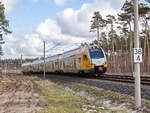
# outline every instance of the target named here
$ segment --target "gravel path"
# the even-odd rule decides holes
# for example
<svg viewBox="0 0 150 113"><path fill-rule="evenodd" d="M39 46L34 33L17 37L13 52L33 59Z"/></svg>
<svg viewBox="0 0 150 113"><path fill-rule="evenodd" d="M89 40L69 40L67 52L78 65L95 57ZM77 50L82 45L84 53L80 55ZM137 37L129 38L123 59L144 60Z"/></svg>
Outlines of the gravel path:
<svg viewBox="0 0 150 113"><path fill-rule="evenodd" d="M56 75L47 75L48 78L54 78L66 80L71 82L75 82L84 84L97 87L100 88L102 88L106 90L109 90L117 92L124 94L128 94L134 96L134 84L119 83L108 81L103 80L99 80L87 78L83 78L75 77L66 76L60 75L62 76ZM142 84L142 88L141 90L142 94L142 98L150 100L150 86L143 86Z"/></svg>

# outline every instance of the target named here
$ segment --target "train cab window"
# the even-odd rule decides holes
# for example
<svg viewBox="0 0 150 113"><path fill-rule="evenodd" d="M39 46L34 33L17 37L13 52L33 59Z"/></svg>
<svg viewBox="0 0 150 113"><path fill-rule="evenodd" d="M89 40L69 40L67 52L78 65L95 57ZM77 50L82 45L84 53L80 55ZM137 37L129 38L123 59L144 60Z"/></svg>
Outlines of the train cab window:
<svg viewBox="0 0 150 113"><path fill-rule="evenodd" d="M95 49L98 49L97 45L96 47L95 45Z"/></svg>

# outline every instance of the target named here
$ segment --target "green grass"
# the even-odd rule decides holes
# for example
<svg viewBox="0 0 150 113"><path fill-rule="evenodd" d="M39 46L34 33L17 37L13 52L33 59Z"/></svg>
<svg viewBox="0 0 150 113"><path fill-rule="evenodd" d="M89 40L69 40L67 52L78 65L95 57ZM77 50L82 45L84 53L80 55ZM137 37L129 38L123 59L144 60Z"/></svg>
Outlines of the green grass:
<svg viewBox="0 0 150 113"><path fill-rule="evenodd" d="M127 94L122 94L115 92L95 87L82 84L78 83L71 82L63 80L51 79L52 82L54 82L59 85L63 85L64 87L66 86L73 90L73 91L78 92L84 92L86 96L90 97L94 97L96 99L91 102L92 103L93 103L97 106L103 106L103 102L108 100L111 101L112 106L115 105L126 104L123 109L119 110L111 110L111 112L118 113L124 113L128 112L129 109L135 110L134 100L133 96L125 95ZM150 101L142 99L142 108L146 108L150 109ZM110 112L109 110L111 109L108 109L109 113ZM144 113L148 113L146 112L141 112ZM106 110L107 112L106 108L103 112Z"/></svg>
<svg viewBox="0 0 150 113"><path fill-rule="evenodd" d="M58 88L59 87L51 87L51 89L46 90L48 89L46 89L42 91L43 95L45 95L45 99L47 100L47 105L48 105L46 109L47 110L45 110L41 113L83 113L82 109L81 108L83 104L87 103L87 101L81 97L75 95L70 93Z"/></svg>
<svg viewBox="0 0 150 113"><path fill-rule="evenodd" d="M119 110L112 110L105 108L98 108L102 106L99 104L97 104L97 105L93 102L88 101L86 98L79 96L76 95L66 91L60 88L59 87L56 83L56 82L60 84L59 85L62 83L65 84L66 82L64 81L62 80L61 82L59 79L59 81L55 79L54 81L52 80L37 80L36 83L40 86L38 86L41 91L40 92L47 106L44 109L41 113L85 113L90 110L95 110L90 112L91 113L100 113L98 112L107 113L126 113ZM94 88L89 88L91 87L86 86L86 88L79 84L76 84L67 82L68 84L75 88L75 89L79 91L81 90L85 90L90 93L93 93L95 95L93 91ZM84 106L83 108L84 105L92 106L96 106L95 107L94 109L90 107L86 108L86 110L83 110Z"/></svg>
<svg viewBox="0 0 150 113"><path fill-rule="evenodd" d="M128 111L128 109L133 109L134 104L132 103L134 102L133 97L110 91L109 91L94 87L78 83L71 82L58 79L54 79L44 80L37 77L24 77L24 79L29 79L35 82L37 85L38 92L40 96L42 103L44 103L45 106L43 106L44 109L40 112L38 113L87 113L87 111L91 110L95 110L91 112L89 113L127 113ZM117 109L113 110L111 108L103 106L103 102L106 101L111 101L112 106L115 105L119 105L123 103L127 103L126 104L125 108L121 109ZM78 97L76 93L74 94L73 94L70 92L63 90L65 89L60 88L60 86L67 87L71 89L75 92L84 92L86 96L79 96ZM146 104L147 109L149 106L150 108L149 102L149 100L147 103L143 102L143 106L144 108ZM93 97L96 99L93 101L91 101L86 98L87 95L89 97ZM84 104L85 105L95 106L95 108L90 107L84 108ZM22 84L26 84L26 81L25 83Z"/></svg>

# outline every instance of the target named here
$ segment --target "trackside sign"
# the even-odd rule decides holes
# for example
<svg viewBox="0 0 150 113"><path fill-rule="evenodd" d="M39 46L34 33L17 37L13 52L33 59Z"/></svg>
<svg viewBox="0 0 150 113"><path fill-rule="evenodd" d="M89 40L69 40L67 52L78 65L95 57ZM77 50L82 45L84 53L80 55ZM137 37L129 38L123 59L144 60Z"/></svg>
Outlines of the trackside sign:
<svg viewBox="0 0 150 113"><path fill-rule="evenodd" d="M142 61L142 48L134 48L134 63L141 63Z"/></svg>

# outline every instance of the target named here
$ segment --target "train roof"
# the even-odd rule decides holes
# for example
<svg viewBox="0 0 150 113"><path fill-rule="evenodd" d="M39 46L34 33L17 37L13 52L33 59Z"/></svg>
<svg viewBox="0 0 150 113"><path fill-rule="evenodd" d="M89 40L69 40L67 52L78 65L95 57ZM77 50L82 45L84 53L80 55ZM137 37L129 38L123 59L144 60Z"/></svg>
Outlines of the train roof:
<svg viewBox="0 0 150 113"><path fill-rule="evenodd" d="M80 49L80 47L73 49L65 52L63 53L62 54L62 55L73 51Z"/></svg>
<svg viewBox="0 0 150 113"><path fill-rule="evenodd" d="M27 66L33 64L30 62L26 63L23 63L22 66Z"/></svg>
<svg viewBox="0 0 150 113"><path fill-rule="evenodd" d="M44 61L40 59L41 60L36 60L32 62L33 65L36 64L42 63Z"/></svg>

